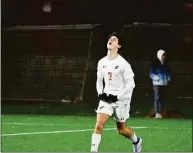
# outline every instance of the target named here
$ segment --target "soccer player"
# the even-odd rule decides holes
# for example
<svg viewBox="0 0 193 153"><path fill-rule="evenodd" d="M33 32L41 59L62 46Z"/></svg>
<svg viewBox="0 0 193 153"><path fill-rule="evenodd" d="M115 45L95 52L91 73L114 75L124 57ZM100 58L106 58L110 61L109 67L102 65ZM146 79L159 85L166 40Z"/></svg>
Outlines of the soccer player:
<svg viewBox="0 0 193 153"><path fill-rule="evenodd" d="M98 62L96 87L100 101L98 106L97 113L96 123L94 131L92 135L91 152L97 152L101 139L101 135L104 127L109 118L113 115L116 122L117 129L119 134L125 137L130 140L133 144L133 152L141 152L142 138L136 136L136 135L131 129L126 127L126 120L129 118L130 104L133 90L135 86L134 79L134 74L129 63L120 55L118 54L118 50L121 48L120 41L116 33L112 33L109 38L107 45L107 55ZM103 78L106 86L103 87Z"/></svg>

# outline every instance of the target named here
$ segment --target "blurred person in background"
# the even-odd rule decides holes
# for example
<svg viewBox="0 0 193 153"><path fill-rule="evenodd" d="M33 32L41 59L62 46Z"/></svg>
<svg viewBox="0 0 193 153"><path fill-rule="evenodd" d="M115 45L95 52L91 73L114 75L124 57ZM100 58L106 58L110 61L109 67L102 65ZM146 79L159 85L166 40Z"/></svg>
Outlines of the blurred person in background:
<svg viewBox="0 0 193 153"><path fill-rule="evenodd" d="M160 49L157 53L157 57L155 61L152 62L150 69L149 75L151 80L152 80L154 95L154 102L155 118L158 119L162 118L161 112L163 107L164 101L166 98L165 99L166 86L167 88L169 81L170 83L170 69L167 58L167 55L165 51Z"/></svg>

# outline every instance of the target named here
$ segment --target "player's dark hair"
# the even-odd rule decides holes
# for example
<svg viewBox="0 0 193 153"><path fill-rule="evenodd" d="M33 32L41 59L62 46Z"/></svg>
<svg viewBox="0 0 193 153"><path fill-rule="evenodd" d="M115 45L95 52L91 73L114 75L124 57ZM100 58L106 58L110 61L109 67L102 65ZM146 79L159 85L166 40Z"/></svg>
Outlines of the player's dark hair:
<svg viewBox="0 0 193 153"><path fill-rule="evenodd" d="M117 38L117 33L115 32L113 32L109 34L109 38L113 36L116 36Z"/></svg>
<svg viewBox="0 0 193 153"><path fill-rule="evenodd" d="M109 34L109 38L113 36L117 37L118 38L118 42L120 46L121 44L121 38L120 34L117 33L117 32L113 32Z"/></svg>

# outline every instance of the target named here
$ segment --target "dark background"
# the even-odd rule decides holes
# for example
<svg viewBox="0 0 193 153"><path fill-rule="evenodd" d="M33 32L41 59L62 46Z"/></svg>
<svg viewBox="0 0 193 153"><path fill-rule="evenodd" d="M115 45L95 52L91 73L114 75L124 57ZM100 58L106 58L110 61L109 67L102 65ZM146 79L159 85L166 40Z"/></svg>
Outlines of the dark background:
<svg viewBox="0 0 193 153"><path fill-rule="evenodd" d="M114 23L121 23L142 22L146 22L153 23L151 22L171 23L175 24L182 23L192 23L192 0L170 0L166 1L160 0L145 0L115 1L96 1L84 0L80 1L74 0L50 0L47 2L51 2L52 8L52 12L47 14L42 11L42 7L47 0L2 0L2 26L15 25L34 25L57 24L85 24Z"/></svg>
<svg viewBox="0 0 193 153"><path fill-rule="evenodd" d="M187 117L191 116L192 104L192 94L193 36L193 11L192 7L193 1L172 1L155 1L151 0L141 1L122 1L118 2L108 1L103 2L79 1L69 0L71 1L57 0L49 1L52 7L52 11L48 13L43 11L43 4L48 1L39 0L2 0L2 48L1 46L2 54L2 113L32 113L61 114L83 112L94 113L98 100L96 92L96 68L98 60L106 54L106 44L109 32L116 31L122 34L123 42L122 54L130 63L135 74L136 87L133 95L132 104L132 114L134 115L136 111L144 112L144 116L153 106L153 94L151 82L149 78L149 67L150 61L156 57L156 53L158 49L164 49L168 54L172 71L172 79L169 87L168 98L166 103L166 107L171 110L177 110ZM67 25L77 25L82 24L82 28L70 28L66 29ZM70 104L61 103L61 99L71 100ZM83 99L79 98L82 92ZM43 110L39 106L45 106ZM84 83L84 77L86 78Z"/></svg>

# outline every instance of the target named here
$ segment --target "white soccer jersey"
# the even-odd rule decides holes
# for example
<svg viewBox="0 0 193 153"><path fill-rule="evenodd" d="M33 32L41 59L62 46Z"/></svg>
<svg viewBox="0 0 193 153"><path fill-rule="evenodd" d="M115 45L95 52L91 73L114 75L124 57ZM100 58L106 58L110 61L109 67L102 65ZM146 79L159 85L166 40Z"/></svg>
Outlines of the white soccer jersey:
<svg viewBox="0 0 193 153"><path fill-rule="evenodd" d="M103 91L103 77L104 79L105 84L104 91L105 93L110 94L117 95L118 100L120 101L128 99L131 99L131 95L134 87L135 87L134 76L134 74L129 63L121 56L119 54L118 57L116 59L112 60L110 60L106 57L102 58L98 63L97 74L97 81L96 85L98 94L101 94Z"/></svg>

